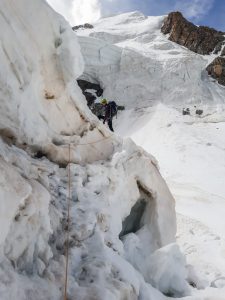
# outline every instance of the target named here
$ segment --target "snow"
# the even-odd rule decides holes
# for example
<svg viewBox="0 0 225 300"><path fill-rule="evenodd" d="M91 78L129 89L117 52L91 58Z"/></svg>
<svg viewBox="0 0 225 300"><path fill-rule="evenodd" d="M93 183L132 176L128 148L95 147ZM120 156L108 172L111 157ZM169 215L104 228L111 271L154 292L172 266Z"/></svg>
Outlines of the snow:
<svg viewBox="0 0 225 300"><path fill-rule="evenodd" d="M31 188L20 175L1 158L0 162L1 170L0 180L1 192L0 190L1 195L0 200L1 198L1 212L0 225L2 229L2 233L0 239L0 244L3 244L9 232L9 227L15 215L17 209L20 204L23 204L24 200L29 196L31 192ZM12 185L8 186L8 182L12 182ZM5 202L9 205L5 206Z"/></svg>
<svg viewBox="0 0 225 300"><path fill-rule="evenodd" d="M224 210L223 202L224 200L224 166L225 166L223 146L225 142L223 133L225 129L223 121L215 122L216 117L223 120L223 115L222 106L218 105L217 112L203 105L199 106L204 110L204 114L211 114L211 122L208 116L199 118L198 116L183 116L181 111L169 108L163 105L159 105L154 109L145 110L142 122L139 117L132 123L133 128L130 127L131 133L134 127L135 131L132 136L136 142L155 155L160 162L161 171L166 176L168 184L176 197L178 213L185 213L206 224L220 234L224 236L224 231L225 225L222 217ZM123 122L118 130L124 133L128 128L123 128ZM145 139L147 134L150 139ZM125 118L122 120L127 124ZM193 205L197 208L193 210ZM212 215L212 210L216 215ZM143 126L144 119L146 122ZM214 221L218 218L217 222Z"/></svg>
<svg viewBox="0 0 225 300"><path fill-rule="evenodd" d="M141 247L146 247L145 252L149 254L154 252L155 248L151 250L146 238L152 236L152 243L156 249L174 241L176 227L175 226L174 204L170 193L155 166L155 162L153 158L128 140L124 142L121 150L115 153L111 161L105 162L101 161L81 166L76 164L71 164L72 186L71 219L72 223L70 233L72 246L70 256L70 276L69 293L79 295L78 299L84 299L94 292L99 299L116 299L128 294L135 298L139 294L141 285L145 285L147 289L152 289L144 280L141 269L139 273L125 258L124 247L119 235L122 228L122 221L130 212L131 208L140 196L140 184L151 193L152 197L147 200L156 202L153 212L147 210L141 234L136 233ZM2 277L11 276L11 280L9 284L10 292L5 291L4 281L0 281L0 292L5 299L11 299L11 291L18 290L18 299L25 299L30 294L34 300L45 296L51 298L54 290L54 299L59 299L59 288L61 288L64 274L64 261L63 256L65 237L64 227L67 207L66 198L68 180L65 169L61 168L45 159L38 160L31 158L25 151L1 143L1 151L5 153L5 159L7 163L18 175L25 176L24 170L20 165L21 159L26 167L26 171L32 179L29 183L31 191L24 205L17 207L15 219L11 220L10 229L4 247L4 254L8 259L2 259L2 268L7 268L6 274ZM48 277L54 287L48 294L43 282ZM37 272L41 278L26 277L29 273L32 277ZM22 271L23 276L16 273L12 266L16 266L16 270ZM9 199L14 195L9 191ZM27 178L21 187L26 186ZM13 264L7 267L8 261ZM10 211L10 205L5 207ZM129 273L134 275L129 279ZM22 286L18 283L23 281ZM39 290L36 295L37 286Z"/></svg>
<svg viewBox="0 0 225 300"><path fill-rule="evenodd" d="M79 41L85 62L85 67L82 78L89 80L92 79L99 81L104 90L104 97L111 99L115 99L120 105L126 105L126 109L150 107L160 102L168 105L172 105L182 108L183 105L191 104L216 103L222 103L225 88L215 84L213 80L209 78L205 69L208 64L215 56L201 56L186 49L168 40L160 31L164 17L145 17L139 13L135 12L104 19L95 24L93 29L78 31Z"/></svg>
<svg viewBox="0 0 225 300"><path fill-rule="evenodd" d="M65 20L54 12L45 2L37 0L27 5L25 1L15 1L3 1L1 5L3 13L2 22L2 42L1 53L2 69L4 74L1 78L2 99L1 104L1 129L7 131L8 135L16 137L17 142L31 144L43 152L48 154L49 158L65 164L66 159L63 155L68 140L75 145L87 143L91 140L102 139L102 136L107 136L107 131L104 126L97 125L96 119L87 109L81 90L74 81L83 71L83 62L76 36ZM93 161L102 157L102 143L98 143L90 156L90 149L86 152L79 148L71 154L76 162ZM108 158L113 153L113 143L109 142L105 149L104 158ZM41 25L37 26L41 19ZM22 9L26 5L26 10ZM8 17L11 21L9 25Z"/></svg>
<svg viewBox="0 0 225 300"><path fill-rule="evenodd" d="M198 289L202 289L210 285L213 286L213 282L219 280L223 275L225 267L224 264L223 251L224 253L224 240L218 235L214 233L205 225L189 217L179 214L177 215L178 229L177 236L178 242L182 245L181 249L188 259L188 264L194 267L195 276L191 273L192 281L196 283Z"/></svg>
<svg viewBox="0 0 225 300"><path fill-rule="evenodd" d="M65 250L67 219L69 144L71 151L71 217L69 229L69 245L68 298L110 300L118 299L165 300L170 296L193 300L224 299L224 191L223 179L225 174L224 147L224 89L209 78L203 70L213 56L205 57L195 54L169 41L159 31L165 17L146 17L137 11L100 20L92 30L81 30L78 38L65 20L41 0L3 0L0 5L1 42L0 59L2 74L0 78L0 188L0 225L2 229L0 236L0 298L4 300L18 299L23 300L62 299L65 279ZM120 113L115 123L116 130L123 138L114 135L92 115L76 82L77 77L99 82L104 89L104 96L126 106L126 110ZM175 240L176 230L175 201L160 172L164 175L175 198L178 217L177 245ZM191 116L182 116L183 107L190 107ZM204 111L202 117L195 114L196 106Z"/></svg>
<svg viewBox="0 0 225 300"><path fill-rule="evenodd" d="M202 299L223 299L224 293L223 277L225 273L224 256L224 231L225 227L224 218L225 209L224 188L225 163L224 158L225 132L224 121L224 106L220 104L214 105L197 105L197 108L204 109L203 117L196 116L194 106L189 106L192 116L182 116L182 110L173 108L161 104L156 107L122 112L116 123L116 130L123 135L132 136L133 140L155 156L160 163L160 169L166 180L176 200L176 210L178 214L178 226L177 241L186 257L188 265L193 266L195 275L191 274L189 281L195 283L200 290L197 294ZM217 282L222 291L216 289L214 282Z"/></svg>
<svg viewBox="0 0 225 300"><path fill-rule="evenodd" d="M175 242L176 227L175 206L174 199L160 173L155 158L139 147L130 139L123 139L111 133L89 110L76 80L85 71L83 59L77 37L65 20L57 14L42 0L2 0L0 6L1 41L0 60L2 75L0 79L0 165L1 169L0 176L0 223L2 230L0 236L0 299L5 300L17 299L22 300L62 299L65 281L65 253L66 231L69 230L68 298L84 299L113 300L123 299L162 300L167 298L146 280L145 273L151 273L150 265L143 265L146 260L159 249ZM127 261L125 240L130 235L136 236L140 250L140 266L136 267L134 262ZM146 208L142 213L141 218L131 217L129 227L131 231L120 238L123 227L133 208L140 201L145 201ZM69 228L67 223L68 179L69 169L71 170L71 216ZM117 65L118 47L102 50L102 55L112 59ZM179 252L177 245L175 250L170 251L169 261L175 260ZM102 62L104 70L109 72L107 63ZM155 285L161 288L160 277ZM169 280L166 286L175 287ZM183 266L177 268L180 275ZM161 269L161 278L166 271ZM134 18L144 19L137 14ZM108 56L108 51L112 51L113 55ZM93 39L93 47L98 48ZM139 224L138 230L133 226ZM71 155L69 168L69 154Z"/></svg>
<svg viewBox="0 0 225 300"><path fill-rule="evenodd" d="M215 57L215 55L203 56L194 53L170 41L159 31L165 17L146 17L136 11L103 19L94 24L94 29L82 31L78 31L80 45L84 56L85 66L82 77L97 80L105 90L103 96L125 106L125 111L119 113L114 125L116 133L124 137L129 137L148 152L153 154L159 162L160 169L176 200L176 207L178 222L178 229L177 240L182 252L186 255L187 265L187 280L198 288L192 288L191 296L184 299L224 299L224 278L225 274L224 257L224 235L225 191L224 187L225 169L224 153L225 137L225 108L224 103L225 89L207 75L205 68ZM140 265L139 257L140 253L138 237L133 235L126 237L127 257L136 264ZM182 115L183 108L190 108L191 116ZM199 117L196 113L197 108L203 110L203 114ZM117 56L110 55L110 51L114 51L117 46ZM107 54L116 58L112 61L107 60ZM100 50L103 45L105 50L104 56ZM113 68L110 74L104 71ZM105 68L100 67L102 61Z"/></svg>
<svg viewBox="0 0 225 300"><path fill-rule="evenodd" d="M180 251L178 245L172 244L158 250L153 254L151 256L149 260L150 266L147 275L148 280L154 287L158 289L165 294L172 296L179 297L189 293L188 288L189 290L188 284L186 280L187 276L187 272L185 268L186 262L184 256Z"/></svg>

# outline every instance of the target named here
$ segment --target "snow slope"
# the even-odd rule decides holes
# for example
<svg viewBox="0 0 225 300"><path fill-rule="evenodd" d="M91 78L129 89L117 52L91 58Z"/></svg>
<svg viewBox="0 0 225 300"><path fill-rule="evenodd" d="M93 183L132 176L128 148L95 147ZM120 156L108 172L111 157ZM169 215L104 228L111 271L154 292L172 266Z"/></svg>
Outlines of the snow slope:
<svg viewBox="0 0 225 300"><path fill-rule="evenodd" d="M160 104L154 108L149 108L143 112L138 117L134 111L122 115L117 121L117 131L125 135L129 132L134 140L148 151L154 154L160 163L160 169L166 180L176 200L176 211L186 217L184 222L178 221L178 240L187 258L187 262L194 266L196 270L204 281L203 286L210 286L213 282L219 278L224 278L225 272L224 246L225 244L224 236L225 224L224 220L225 206L224 188L225 168L224 152L225 138L225 128L223 107L209 108L208 106L201 106L204 110L209 111L210 116L201 118L195 116L182 116L181 111ZM126 120L133 117L133 123L128 129ZM216 294L213 299L218 299ZM200 230L201 226L205 229ZM223 280L222 287L225 282ZM134 130L132 134L132 127Z"/></svg>
<svg viewBox="0 0 225 300"><path fill-rule="evenodd" d="M146 17L138 12L133 12L100 20L94 25L94 29L78 31L79 39L85 62L85 67L82 78L99 81L104 89L104 96L126 106L126 111L120 113L115 123L116 133L126 137L131 137L134 141L156 157L159 162L160 168L176 200L176 211L184 217L178 216L178 241L186 255L188 263L192 264L201 279L197 281L200 288L207 288L206 290L195 294L198 299L224 299L225 274L224 257L224 240L225 224L224 220L225 206L225 189L224 185L225 171L225 89L209 78L205 70L208 63L214 59L215 55L203 56L194 53L170 41L160 31L164 17ZM189 107L191 112L191 116L182 116L182 109ZM196 114L196 109L204 110L201 116ZM220 290L214 288L218 279ZM107 58L112 55L113 50L113 63ZM103 61L104 68L99 67Z"/></svg>
<svg viewBox="0 0 225 300"><path fill-rule="evenodd" d="M42 0L3 0L0 4L1 43L0 52L1 75L0 82L0 224L2 230L0 236L0 299L5 300L17 299L21 300L62 299L65 281L65 257L66 231L69 230L69 248L68 299L92 299L105 300L132 299L155 300L168 299L163 294L175 296L184 296L191 293L186 279L188 275L185 266L185 258L175 243L176 224L174 200L165 182L161 176L155 159L129 139L121 139L112 134L90 112L75 79L83 73L84 64L77 39L69 25ZM71 219L68 229L67 216L68 180L71 168ZM167 266L175 265L168 273ZM71 147L71 159L69 159L69 143Z"/></svg>
<svg viewBox="0 0 225 300"><path fill-rule="evenodd" d="M84 57L85 63L85 69L82 77L90 80L92 78L99 81L104 89L104 96L116 99L120 104L125 103L127 108L138 108L155 105L160 102L169 105L173 104L177 107L181 107L186 104L191 103L222 103L224 92L224 88L214 84L213 80L209 79L205 68L215 56L201 56L186 49L168 40L160 31L164 17L145 17L141 13L135 12L121 15L105 19L94 25L94 29L90 30L81 30L76 33L81 36L79 40Z"/></svg>

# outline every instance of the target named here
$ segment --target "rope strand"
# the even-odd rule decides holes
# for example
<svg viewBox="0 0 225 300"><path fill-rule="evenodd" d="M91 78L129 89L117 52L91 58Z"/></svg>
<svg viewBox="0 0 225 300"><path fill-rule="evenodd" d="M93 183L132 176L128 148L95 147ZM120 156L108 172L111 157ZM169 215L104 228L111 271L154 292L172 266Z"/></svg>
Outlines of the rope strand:
<svg viewBox="0 0 225 300"><path fill-rule="evenodd" d="M64 300L67 300L68 279L68 274L69 256L69 236L70 218L70 214L71 196L71 172L70 168L71 160L71 146L69 143L69 149L68 147L69 152L68 171L68 192L67 211L67 227L66 246L66 253L65 251L66 258L66 262L65 277L64 296Z"/></svg>

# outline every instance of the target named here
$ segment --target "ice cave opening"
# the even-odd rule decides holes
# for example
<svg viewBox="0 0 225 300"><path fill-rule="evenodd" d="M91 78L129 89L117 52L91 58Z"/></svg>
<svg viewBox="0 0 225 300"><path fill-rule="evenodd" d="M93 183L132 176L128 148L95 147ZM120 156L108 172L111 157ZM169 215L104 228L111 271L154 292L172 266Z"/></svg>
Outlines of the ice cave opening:
<svg viewBox="0 0 225 300"><path fill-rule="evenodd" d="M123 220L122 225L122 229L119 235L119 237L122 241L125 236L126 236L131 233L135 233L137 232L148 223L149 225L151 222L151 218L154 214L155 209L155 202L153 197L151 193L144 188L142 184L138 181L137 184L140 192L140 196L138 200L136 202L131 209L130 214Z"/></svg>
<svg viewBox="0 0 225 300"><path fill-rule="evenodd" d="M143 225L141 221L147 205L147 201L145 199L141 198L135 203L135 204L132 208L130 213L125 219L122 224L122 230L119 235L120 240L121 239L126 235L130 233L136 233Z"/></svg>

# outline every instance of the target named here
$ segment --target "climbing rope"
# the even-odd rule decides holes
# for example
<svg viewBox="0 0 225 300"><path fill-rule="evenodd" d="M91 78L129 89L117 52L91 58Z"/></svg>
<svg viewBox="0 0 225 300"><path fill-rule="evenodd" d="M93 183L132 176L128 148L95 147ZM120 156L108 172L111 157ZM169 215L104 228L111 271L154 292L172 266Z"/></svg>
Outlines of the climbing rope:
<svg viewBox="0 0 225 300"><path fill-rule="evenodd" d="M69 151L68 169L68 190L67 209L67 231L65 247L66 264L65 271L65 275L64 294L64 300L67 300L68 279L68 274L69 256L69 241L70 233L69 235L70 225L70 215L71 197L71 171L70 167L71 161L71 146L69 143L68 153Z"/></svg>
<svg viewBox="0 0 225 300"><path fill-rule="evenodd" d="M65 254L66 260L65 273L64 292L64 300L67 300L68 282L68 277L69 257L69 249L70 229L70 219L71 197L72 194L71 189L71 144L69 144L68 147L68 188L67 207L67 230L65 246ZM81 145L88 145L95 144L107 139L111 138L113 135L114 134L109 135L111 136L105 137L103 139L88 143L84 144L78 144Z"/></svg>

